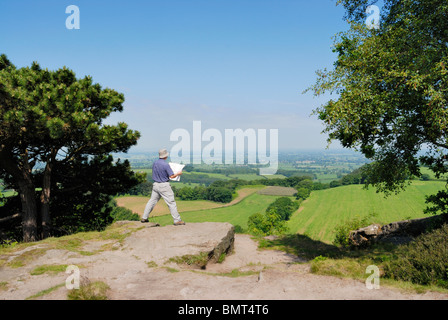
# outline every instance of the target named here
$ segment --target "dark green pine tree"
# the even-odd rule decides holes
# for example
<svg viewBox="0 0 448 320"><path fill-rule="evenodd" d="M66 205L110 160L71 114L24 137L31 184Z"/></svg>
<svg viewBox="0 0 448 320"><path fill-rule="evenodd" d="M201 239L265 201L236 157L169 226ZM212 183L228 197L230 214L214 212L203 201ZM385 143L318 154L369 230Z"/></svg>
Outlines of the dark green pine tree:
<svg viewBox="0 0 448 320"><path fill-rule="evenodd" d="M58 216L82 216L82 205L88 195L92 201L99 202L108 200L101 196L132 186L143 180L131 171L128 163L113 163L108 155L113 152L124 152L137 143L140 133L129 129L127 124L107 125L102 122L113 112L123 111L124 95L112 90L93 83L91 77L77 79L74 72L66 68L53 71L42 69L36 61L31 67L17 68L4 55L0 55L0 177L17 190L20 198L23 235L23 241L33 241L50 236L51 226L52 200L53 192L58 198L59 204L71 202L70 210L65 205L66 212L58 212ZM61 200L64 194L72 197Z"/></svg>

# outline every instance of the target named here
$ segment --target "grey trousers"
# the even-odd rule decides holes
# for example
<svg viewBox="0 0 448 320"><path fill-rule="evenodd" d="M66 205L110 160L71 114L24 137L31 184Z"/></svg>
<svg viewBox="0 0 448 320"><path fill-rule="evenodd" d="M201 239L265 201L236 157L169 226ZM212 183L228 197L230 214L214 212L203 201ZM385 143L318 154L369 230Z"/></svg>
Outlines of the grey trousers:
<svg viewBox="0 0 448 320"><path fill-rule="evenodd" d="M152 211L154 207L160 199L162 197L168 206L169 209L175 223L181 221L181 218L178 212L177 207L175 200L174 193L171 188L169 182L160 183L154 182L151 197L147 203L144 212L142 219L148 219L149 215Z"/></svg>

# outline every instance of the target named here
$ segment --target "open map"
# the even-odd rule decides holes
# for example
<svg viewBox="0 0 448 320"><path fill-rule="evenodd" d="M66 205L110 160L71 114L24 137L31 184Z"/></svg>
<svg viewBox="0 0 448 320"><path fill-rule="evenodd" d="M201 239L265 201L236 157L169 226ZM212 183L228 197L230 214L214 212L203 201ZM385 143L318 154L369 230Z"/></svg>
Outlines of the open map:
<svg viewBox="0 0 448 320"><path fill-rule="evenodd" d="M180 172L186 166L182 164L174 163L170 162L169 164L174 174L176 174ZM173 181L180 181L180 176L175 177L177 178L171 179L169 180Z"/></svg>

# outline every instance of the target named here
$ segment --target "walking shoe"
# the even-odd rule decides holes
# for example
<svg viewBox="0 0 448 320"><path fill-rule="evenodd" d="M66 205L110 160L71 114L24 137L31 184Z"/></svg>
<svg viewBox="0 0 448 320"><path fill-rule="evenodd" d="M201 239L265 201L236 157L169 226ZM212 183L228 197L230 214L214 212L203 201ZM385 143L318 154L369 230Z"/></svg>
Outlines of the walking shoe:
<svg viewBox="0 0 448 320"><path fill-rule="evenodd" d="M147 219L141 219L141 223L147 223L150 221Z"/></svg>
<svg viewBox="0 0 448 320"><path fill-rule="evenodd" d="M179 222L175 222L174 225L177 226L181 225L185 225L185 222L183 221L177 221Z"/></svg>

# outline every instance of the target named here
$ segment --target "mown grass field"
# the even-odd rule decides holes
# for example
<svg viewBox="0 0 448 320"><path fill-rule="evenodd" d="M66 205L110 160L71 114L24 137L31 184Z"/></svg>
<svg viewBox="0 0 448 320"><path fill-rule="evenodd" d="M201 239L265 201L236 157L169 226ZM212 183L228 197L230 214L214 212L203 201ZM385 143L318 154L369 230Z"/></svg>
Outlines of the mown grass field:
<svg viewBox="0 0 448 320"><path fill-rule="evenodd" d="M304 234L315 240L319 240L328 243L332 243L334 236L334 228L346 221L358 217L364 217L370 214L376 214L373 222L384 224L411 218L418 218L427 216L422 212L427 205L425 203L425 195L433 194L445 187L445 183L441 181L414 181L404 192L385 198L383 194L378 194L374 188L364 189L362 185L352 185L317 191L313 191L311 195L293 215L288 223L290 232Z"/></svg>

